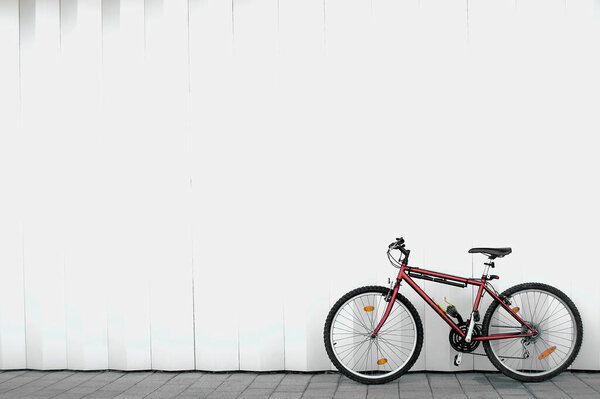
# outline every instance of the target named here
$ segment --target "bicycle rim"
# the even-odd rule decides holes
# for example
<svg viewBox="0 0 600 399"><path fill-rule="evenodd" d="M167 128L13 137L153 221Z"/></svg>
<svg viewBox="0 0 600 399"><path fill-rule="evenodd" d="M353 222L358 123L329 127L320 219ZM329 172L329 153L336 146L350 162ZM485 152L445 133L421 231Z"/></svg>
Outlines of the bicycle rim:
<svg viewBox="0 0 600 399"><path fill-rule="evenodd" d="M404 367L411 358L415 350L417 342L417 330L415 321L410 311L397 298L385 324L374 339L370 337L383 315L388 305L383 294L379 292L367 292L348 299L338 310L333 318L329 337L334 355L339 363L348 371L356 376L368 379L378 379L385 378L396 373Z"/></svg>
<svg viewBox="0 0 600 399"><path fill-rule="evenodd" d="M510 297L511 307L521 318L538 331L536 336L529 338L521 338L494 340L490 341L490 348L493 356L505 367L511 372L526 377L539 377L553 372L569 360L575 348L578 333L575 316L569 306L557 296L547 291L536 289L526 289L515 293ZM526 328L522 329L517 321L509 315L507 310L501 306L497 306L490 319L488 334L495 334L519 331L526 332Z"/></svg>

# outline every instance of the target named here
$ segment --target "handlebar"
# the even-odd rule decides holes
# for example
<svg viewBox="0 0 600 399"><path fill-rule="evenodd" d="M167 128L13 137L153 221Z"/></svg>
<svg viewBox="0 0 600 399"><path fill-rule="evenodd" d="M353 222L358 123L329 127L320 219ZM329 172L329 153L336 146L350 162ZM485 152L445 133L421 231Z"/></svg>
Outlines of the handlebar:
<svg viewBox="0 0 600 399"><path fill-rule="evenodd" d="M405 240L401 237L395 239L397 240L388 245L388 254L389 256L389 251L397 249L398 250L404 255L404 260L403 258L402 263L407 263L410 252L410 250L406 249L405 246Z"/></svg>

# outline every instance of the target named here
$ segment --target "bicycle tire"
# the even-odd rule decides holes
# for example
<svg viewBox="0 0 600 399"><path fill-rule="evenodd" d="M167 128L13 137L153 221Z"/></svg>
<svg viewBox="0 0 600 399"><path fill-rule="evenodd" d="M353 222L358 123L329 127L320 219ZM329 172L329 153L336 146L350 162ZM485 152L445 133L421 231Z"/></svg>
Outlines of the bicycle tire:
<svg viewBox="0 0 600 399"><path fill-rule="evenodd" d="M513 300L519 304L516 298L526 295L529 303L530 293L533 293L533 300L535 300L535 293L538 292L538 303L533 311L525 311L519 315L529 323L534 323L542 322L541 326L533 327L540 330L539 336L542 341L540 345L542 349L548 347L545 351L541 352L538 358L540 367L544 367L544 360L548 358L556 350L556 346L549 346L552 342L550 337L556 337L556 334L544 330L544 326L548 325L546 314L550 311L550 306L554 306L558 307L563 306L566 311L565 315L572 316L572 325L566 327L567 331L572 330L561 334L575 335L575 339L557 338L559 343L566 341L572 342L572 346L568 348L569 352L565 352L566 356L554 367L545 371L536 373L535 371L527 372L507 366L508 363L512 362L516 365L519 360L513 360L509 357L498 354L500 344L496 344L488 340L483 341L483 346L488 357L494 366L504 374L514 379L526 382L540 382L551 378L559 374L569 367L576 357L581 347L583 336L583 327L580 314L575 305L569 297L561 291L554 287L540 283L524 283L512 287L504 291L500 296ZM484 318L483 325L483 335L490 335L490 324L497 308L505 312L498 301L494 301L489 307ZM541 316L537 316L537 309L543 293L544 293L558 305L547 305L546 313ZM535 365L537 352L530 361L528 357L521 362L522 368L526 362ZM545 333L548 338L549 344L543 339ZM543 320L527 320L527 316L532 319L541 318ZM524 302L525 297L521 297L521 302ZM517 343L517 354L520 348ZM516 311L520 312L521 310L515 307ZM522 340L521 345L526 348ZM541 309L539 314L543 314ZM533 345L538 345L535 341ZM499 359L504 357L504 361ZM564 318L563 315L558 318ZM529 307L534 308L530 304ZM565 323L569 323L568 319ZM495 349L495 345L499 346Z"/></svg>
<svg viewBox="0 0 600 399"><path fill-rule="evenodd" d="M414 321L415 336L413 349L403 364L399 368L381 376L382 377L361 375L361 373L352 370L341 362L335 352L334 347L337 342L333 342L332 327L334 320L343 307L351 303L353 299L366 295L371 294L384 297L390 292L389 288L378 286L365 286L351 291L342 296L334 305L331 309L326 320L324 330L324 342L327 353L331 361L340 372L349 378L362 383L369 384L381 384L389 382L398 378L412 367L418 358L423 344L423 329L420 317L414 306L404 296L399 293L397 295L393 310L400 306L409 313ZM386 306L388 302L384 302Z"/></svg>

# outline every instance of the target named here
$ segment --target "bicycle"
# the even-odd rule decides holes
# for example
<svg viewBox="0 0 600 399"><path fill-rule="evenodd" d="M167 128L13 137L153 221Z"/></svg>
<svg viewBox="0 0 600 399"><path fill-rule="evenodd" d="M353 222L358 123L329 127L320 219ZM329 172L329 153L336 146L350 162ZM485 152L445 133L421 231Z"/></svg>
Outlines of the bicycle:
<svg viewBox="0 0 600 399"><path fill-rule="evenodd" d="M454 365L460 365L463 354L473 354L482 342L486 355L499 371L512 378L528 382L544 381L562 372L573 362L581 347L583 332L581 317L575 305L567 295L552 286L540 283L525 283L514 286L499 294L490 283L498 275L488 275L490 269L495 267L494 260L512 253L512 248L473 248L467 251L488 256L481 278L465 278L407 265L411 251L406 249L404 238L398 238L388 246L387 255L393 266L399 269L398 275L388 288L380 286L367 286L350 291L337 301L328 314L324 329L324 338L327 354L339 371L351 379L368 384L378 384L392 381L408 371L416 361L423 345L423 329L420 317L412 303L398 292L402 282L406 282L450 327L449 342L457 354L454 358ZM412 280L419 279L464 288L470 285L479 287L469 318L465 321L452 303L444 309ZM485 292L491 296L492 301L480 325L479 305ZM401 251L396 260L392 254L393 249Z"/></svg>

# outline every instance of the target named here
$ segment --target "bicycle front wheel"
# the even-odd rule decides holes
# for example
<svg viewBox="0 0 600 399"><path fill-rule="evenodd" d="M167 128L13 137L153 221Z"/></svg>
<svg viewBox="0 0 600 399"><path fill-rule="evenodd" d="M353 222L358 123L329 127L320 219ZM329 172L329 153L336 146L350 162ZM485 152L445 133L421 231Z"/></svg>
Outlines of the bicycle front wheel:
<svg viewBox="0 0 600 399"><path fill-rule="evenodd" d="M385 298L390 289L378 286L369 286L356 289L346 294L333 306L326 320L324 331L325 346L330 359L340 372L352 379L363 383L372 384L386 383L397 378L410 369L418 357L422 346L423 330L420 318L414 306L402 295L398 294L388 318L375 338L370 337L386 310L388 303Z"/></svg>
<svg viewBox="0 0 600 399"><path fill-rule="evenodd" d="M528 382L537 382L551 378L562 372L573 362L579 351L582 342L583 328L579 312L568 296L556 288L540 283L525 283L510 288L501 294L510 302L510 308L538 332L532 337L484 341L484 348L491 362L504 374L515 379ZM523 333L528 332L495 300L486 313L483 323L483 335L489 335L519 331Z"/></svg>

